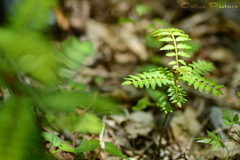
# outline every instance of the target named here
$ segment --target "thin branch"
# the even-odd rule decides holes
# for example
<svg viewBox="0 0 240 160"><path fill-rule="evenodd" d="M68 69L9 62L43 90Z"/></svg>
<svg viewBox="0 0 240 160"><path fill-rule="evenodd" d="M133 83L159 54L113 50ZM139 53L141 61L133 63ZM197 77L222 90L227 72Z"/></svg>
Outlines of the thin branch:
<svg viewBox="0 0 240 160"><path fill-rule="evenodd" d="M73 143L72 141L72 145L75 149L76 144L77 134L77 130L74 136Z"/></svg>

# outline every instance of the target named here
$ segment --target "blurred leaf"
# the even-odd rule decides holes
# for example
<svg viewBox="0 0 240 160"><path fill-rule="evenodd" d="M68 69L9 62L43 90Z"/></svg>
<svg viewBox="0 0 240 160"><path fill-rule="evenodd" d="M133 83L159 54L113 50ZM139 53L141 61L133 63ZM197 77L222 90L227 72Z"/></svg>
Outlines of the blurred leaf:
<svg viewBox="0 0 240 160"><path fill-rule="evenodd" d="M134 8L135 13L140 17L144 15L149 14L151 12L151 8L147 5L143 4L137 4Z"/></svg>
<svg viewBox="0 0 240 160"><path fill-rule="evenodd" d="M158 29L160 25L162 28L167 28L172 27L172 25L166 21L162 19L158 18L154 18L152 23L156 26L158 26Z"/></svg>
<svg viewBox="0 0 240 160"><path fill-rule="evenodd" d="M95 115L90 113L84 113L80 115L73 111L72 112L63 114L64 113L58 114L53 114L51 115L47 114L46 117L47 122L50 123L54 124L57 127L62 130L65 130L71 132L76 131L82 133L88 134L89 133L97 134L97 135L101 132L102 124L101 120ZM48 121L49 119L50 116L51 121ZM82 112L84 112L83 109Z"/></svg>
<svg viewBox="0 0 240 160"><path fill-rule="evenodd" d="M97 75L94 79L97 84L102 84L104 80L102 77L98 76Z"/></svg>
<svg viewBox="0 0 240 160"><path fill-rule="evenodd" d="M160 28L167 28L171 27L169 28L173 27L171 24L164 20L159 18L154 18L151 22L150 24L145 27L146 30L150 30L150 31L159 29Z"/></svg>
<svg viewBox="0 0 240 160"><path fill-rule="evenodd" d="M93 150L97 148L100 148L100 141L96 139L92 139L89 141L88 141L84 139L83 139L82 143L74 150L76 153L88 152L88 153Z"/></svg>
<svg viewBox="0 0 240 160"><path fill-rule="evenodd" d="M74 148L71 147L63 143L61 143L61 146L60 144L59 149L67 152L75 153Z"/></svg>
<svg viewBox="0 0 240 160"><path fill-rule="evenodd" d="M63 42L61 50L63 54L63 56L61 56L61 62L71 70L79 69L81 65L84 61L86 56L92 55L94 53L93 46L92 42L88 41L79 41L77 38L73 37Z"/></svg>
<svg viewBox="0 0 240 160"><path fill-rule="evenodd" d="M237 94L240 98L240 91L238 91Z"/></svg>
<svg viewBox="0 0 240 160"><path fill-rule="evenodd" d="M54 111L54 110L59 112L66 111L72 111L77 107L84 109L87 107L89 107L88 109L95 112L96 113L100 114L121 113L121 109L117 108L117 103L112 100L112 99L104 97L93 97L93 95L89 93L85 92L63 92L65 93L60 92L56 92L48 95L43 95L40 102L42 103L41 107L46 110L50 109Z"/></svg>
<svg viewBox="0 0 240 160"><path fill-rule="evenodd" d="M59 146L63 143L62 142L58 137L51 133L47 132L43 132L42 135L45 139L51 143L51 145L58 147Z"/></svg>
<svg viewBox="0 0 240 160"><path fill-rule="evenodd" d="M53 150L52 153L54 155L60 151L62 150Z"/></svg>
<svg viewBox="0 0 240 160"><path fill-rule="evenodd" d="M76 127L76 130L81 133L90 133L99 134L101 131L102 127L102 123L100 119L95 115L90 113L86 113L82 115L78 124Z"/></svg>
<svg viewBox="0 0 240 160"><path fill-rule="evenodd" d="M86 89L86 85L83 83L79 83L71 81L70 80L69 86L70 84L71 90L75 90L84 91Z"/></svg>
<svg viewBox="0 0 240 160"><path fill-rule="evenodd" d="M148 90L147 91L151 97L155 102L157 102L159 97L163 94L162 92L157 90L150 89Z"/></svg>
<svg viewBox="0 0 240 160"><path fill-rule="evenodd" d="M5 100L3 105L1 105L0 110L0 131L1 129L0 136L0 160L23 160L30 159L39 160L43 159L44 153L41 149L41 141L40 136L41 138L40 132L36 126L35 121L34 113L31 109L31 101L24 98L18 98L12 97L6 100Z"/></svg>
<svg viewBox="0 0 240 160"><path fill-rule="evenodd" d="M64 41L62 45L62 50L68 57L69 58L73 60L82 60L83 56L90 55L94 53L93 46L92 42L88 41L79 41L76 37L72 37L69 39Z"/></svg>
<svg viewBox="0 0 240 160"><path fill-rule="evenodd" d="M145 97L141 98L143 99L138 100L137 105L132 107L133 110L141 110L147 108L147 106L152 106L153 104L149 102L147 98Z"/></svg>
<svg viewBox="0 0 240 160"><path fill-rule="evenodd" d="M1 63L1 68L8 70L6 71L23 72L29 74L33 78L47 85L52 85L56 83L57 73L59 66L53 55L53 50L48 43L48 41L38 34L30 31L24 32L20 32L8 29L0 28L0 46L3 50L4 55L6 59Z"/></svg>
<svg viewBox="0 0 240 160"><path fill-rule="evenodd" d="M56 1L54 0L42 0L38 1L34 0L19 0L21 1L17 1L16 5L12 11L13 11L9 17L10 22L13 27L19 29L25 29L29 31L29 29L36 30L41 30L46 28L47 27L49 18L51 12L50 8L51 9L56 5Z"/></svg>
<svg viewBox="0 0 240 160"><path fill-rule="evenodd" d="M161 56L157 55L153 55L150 59L151 63L156 64L160 64L161 62Z"/></svg>
<svg viewBox="0 0 240 160"><path fill-rule="evenodd" d="M123 155L118 149L115 145L109 142L105 142L104 145L105 143L105 148L104 149L107 153L120 157L125 159L130 160L130 159Z"/></svg>
<svg viewBox="0 0 240 160"><path fill-rule="evenodd" d="M119 18L117 23L120 25L126 23L133 23L134 25L134 21L128 18L122 17Z"/></svg>
<svg viewBox="0 0 240 160"><path fill-rule="evenodd" d="M164 44L163 43L158 41L157 39L152 37L152 36L147 35L146 37L145 35L145 41L148 48L155 48L160 47Z"/></svg>

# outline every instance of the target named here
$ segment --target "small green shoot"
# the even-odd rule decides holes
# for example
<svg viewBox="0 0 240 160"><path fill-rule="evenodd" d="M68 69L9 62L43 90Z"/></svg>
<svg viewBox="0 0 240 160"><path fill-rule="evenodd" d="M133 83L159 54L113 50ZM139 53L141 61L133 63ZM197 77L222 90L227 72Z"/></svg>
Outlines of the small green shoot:
<svg viewBox="0 0 240 160"><path fill-rule="evenodd" d="M151 12L151 8L147 5L143 4L139 4L135 6L134 10L137 15L137 16L141 17L141 16L149 14Z"/></svg>
<svg viewBox="0 0 240 160"><path fill-rule="evenodd" d="M187 64L184 60L191 56L184 50L188 50L193 48L190 44L194 46L194 50L191 51L195 53L198 49L198 45L196 43L186 42L191 40L187 34L183 31L179 29L174 28L170 28L166 29L159 29L154 31L150 33L151 36L155 36L161 42L168 43L159 49L164 52L171 50L165 54L170 59L169 66L172 66L172 68L162 67L155 68L150 70L146 72L140 73L136 75L129 75L121 85L133 85L136 87L150 89L148 88L156 89L159 87L166 86L167 88L168 95L164 94L159 94L159 96L152 95L152 97L156 103L157 106L161 108L161 111L164 111L165 117L161 127L161 134L158 148L158 152L160 152L162 135L167 118L169 113L173 112L174 108L169 104L169 102L177 104L181 108L183 103L187 102L186 93L179 81L187 82L189 86L192 85L194 89L199 89L200 93L204 88L207 95L211 90L216 98L218 94L224 95L220 89L225 85L217 85L218 82L211 79L206 79L205 75L212 71L213 71L214 67L212 63L208 63L203 60L198 60L198 62L194 62ZM213 140L209 139L210 138L199 141L205 143L214 143L214 149L218 148L219 146L223 146L214 135L210 135ZM144 109L148 104L144 98L139 101L137 108ZM147 45L152 47L156 45L154 41L150 42L150 38L148 43L154 43ZM145 12L137 14L140 16Z"/></svg>
<svg viewBox="0 0 240 160"><path fill-rule="evenodd" d="M207 132L210 137L203 137L191 139L192 140L197 140L198 143L202 143L211 144L213 145L212 148L213 151L217 150L220 147L225 148L227 150L227 154L224 159L226 159L226 158L229 154L228 148L225 146L223 142L221 142L222 139L220 134L216 135L209 131L207 131Z"/></svg>
<svg viewBox="0 0 240 160"><path fill-rule="evenodd" d="M213 146L213 151L217 150L221 145L222 148L226 148L226 146L221 142L222 138L221 140L221 136L219 133L218 136L217 136L211 132L209 131L207 131L207 132L210 137L203 137L191 139L192 140L197 140L197 142L202 143L212 144Z"/></svg>
<svg viewBox="0 0 240 160"><path fill-rule="evenodd" d="M203 137L192 139L193 140L197 140L197 142L201 143L205 143L212 144L213 146L213 151L217 150L220 147L225 148L227 151L227 155L225 156L225 160L229 153L228 149L221 140L222 140L220 134L217 136L211 132L207 131L207 132L210 137ZM230 132L232 125L236 124L240 126L239 117L236 113L234 116L234 113L230 110L222 110L222 124L226 126L231 126L229 130ZM234 130L234 131L230 133L237 134L237 135L238 138L240 137L240 132L239 130L237 131ZM237 142L239 142L239 139L236 139L232 138L233 139ZM230 138L233 137L229 135ZM227 133L229 134L229 132Z"/></svg>

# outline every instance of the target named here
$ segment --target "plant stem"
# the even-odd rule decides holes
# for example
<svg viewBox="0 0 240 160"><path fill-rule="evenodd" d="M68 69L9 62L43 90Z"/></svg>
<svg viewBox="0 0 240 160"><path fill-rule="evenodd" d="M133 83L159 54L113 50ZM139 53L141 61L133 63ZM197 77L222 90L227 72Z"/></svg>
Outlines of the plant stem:
<svg viewBox="0 0 240 160"><path fill-rule="evenodd" d="M178 68L178 55L176 41L174 35L172 33L172 36L174 44L176 57L176 62Z"/></svg>
<svg viewBox="0 0 240 160"><path fill-rule="evenodd" d="M224 145L227 151L227 155L224 157L224 160L227 158L229 159L229 152L228 148Z"/></svg>
<svg viewBox="0 0 240 160"><path fill-rule="evenodd" d="M91 155L89 151L88 154L88 160L91 160Z"/></svg>
<svg viewBox="0 0 240 160"><path fill-rule="evenodd" d="M161 143L163 135L164 128L169 115L169 114L168 112L165 116L163 121L161 125L160 132L160 136L158 150L158 155L160 156Z"/></svg>
<svg viewBox="0 0 240 160"><path fill-rule="evenodd" d="M98 156L102 150L101 147L99 151L94 157L93 160L95 160Z"/></svg>

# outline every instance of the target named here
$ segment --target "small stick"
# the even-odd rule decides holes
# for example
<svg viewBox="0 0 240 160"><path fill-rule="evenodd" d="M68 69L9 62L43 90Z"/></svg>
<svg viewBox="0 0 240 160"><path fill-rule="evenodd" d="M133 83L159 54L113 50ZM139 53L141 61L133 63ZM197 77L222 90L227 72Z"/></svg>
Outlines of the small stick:
<svg viewBox="0 0 240 160"><path fill-rule="evenodd" d="M74 136L73 143L72 141L72 145L75 149L76 144L77 134L77 130Z"/></svg>

